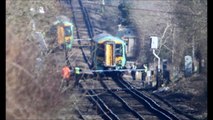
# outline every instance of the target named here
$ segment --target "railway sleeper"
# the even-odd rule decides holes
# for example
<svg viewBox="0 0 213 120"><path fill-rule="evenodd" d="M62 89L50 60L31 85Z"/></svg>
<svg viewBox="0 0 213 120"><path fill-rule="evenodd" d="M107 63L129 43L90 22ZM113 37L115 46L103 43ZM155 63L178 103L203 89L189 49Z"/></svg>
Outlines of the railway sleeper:
<svg viewBox="0 0 213 120"><path fill-rule="evenodd" d="M163 109L152 100L145 96L141 93L138 91L134 89L127 91L128 92L134 96L132 97L134 97L143 104L144 104L144 106L152 112L153 112L161 118L165 120L179 120L176 116L167 111ZM128 88L132 88L131 85L130 85L121 78L119 78L119 81L117 78L118 84L119 84L124 87L128 89Z"/></svg>

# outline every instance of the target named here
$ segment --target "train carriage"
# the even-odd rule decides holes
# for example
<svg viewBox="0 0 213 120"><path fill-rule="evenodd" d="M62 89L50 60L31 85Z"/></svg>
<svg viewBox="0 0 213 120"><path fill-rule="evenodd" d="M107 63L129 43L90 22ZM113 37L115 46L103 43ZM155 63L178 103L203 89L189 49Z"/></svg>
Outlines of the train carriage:
<svg viewBox="0 0 213 120"><path fill-rule="evenodd" d="M98 70L118 69L122 69L125 65L126 63L126 42L121 39L117 37L115 37L111 35L106 33L102 33L94 37L92 41L92 61L93 69Z"/></svg>
<svg viewBox="0 0 213 120"><path fill-rule="evenodd" d="M65 45L65 47L71 49L72 47L73 39L74 41L73 34L73 24L70 22L66 21L62 21L62 22L58 24L57 29L57 34L58 44L61 45Z"/></svg>

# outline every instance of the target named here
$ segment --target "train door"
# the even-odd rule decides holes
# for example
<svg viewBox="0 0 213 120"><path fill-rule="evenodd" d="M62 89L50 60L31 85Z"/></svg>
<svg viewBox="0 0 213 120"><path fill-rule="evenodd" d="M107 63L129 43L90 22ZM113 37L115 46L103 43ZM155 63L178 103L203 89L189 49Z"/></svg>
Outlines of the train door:
<svg viewBox="0 0 213 120"><path fill-rule="evenodd" d="M64 29L62 25L58 25L57 28L57 35L58 43L59 45L63 44L64 40Z"/></svg>
<svg viewBox="0 0 213 120"><path fill-rule="evenodd" d="M111 67L114 66L115 60L115 52L114 54L115 47L115 43L113 42L106 42L105 45L105 64L107 67Z"/></svg>

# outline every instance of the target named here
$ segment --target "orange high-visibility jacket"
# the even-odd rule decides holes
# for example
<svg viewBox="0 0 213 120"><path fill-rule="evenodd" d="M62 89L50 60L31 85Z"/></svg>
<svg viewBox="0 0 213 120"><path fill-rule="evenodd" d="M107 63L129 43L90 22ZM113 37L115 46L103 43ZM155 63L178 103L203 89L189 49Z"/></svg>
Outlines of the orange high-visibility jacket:
<svg viewBox="0 0 213 120"><path fill-rule="evenodd" d="M62 73L63 79L69 79L70 77L70 71L69 67L65 66L64 68L63 66Z"/></svg>

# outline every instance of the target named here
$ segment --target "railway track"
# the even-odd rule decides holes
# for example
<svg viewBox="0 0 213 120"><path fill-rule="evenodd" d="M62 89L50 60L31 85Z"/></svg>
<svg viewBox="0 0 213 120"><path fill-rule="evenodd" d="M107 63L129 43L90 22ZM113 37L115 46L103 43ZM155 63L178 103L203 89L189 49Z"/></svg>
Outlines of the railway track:
<svg viewBox="0 0 213 120"><path fill-rule="evenodd" d="M120 83L116 83L122 86L125 85L130 88L137 94L142 97L148 102L150 102L151 106L152 104L155 109L156 106L156 109L161 111L165 114L172 118L173 119L178 119L185 120L194 119L193 117L186 114L178 110L172 105L167 103L164 99L156 97L156 95L152 93L150 93L151 91L148 92L144 91L140 91L137 89L136 89L130 85L131 84L127 82L121 78L120 79L120 80L116 81ZM174 116L178 116L178 118L176 117ZM121 85L122 84L124 85Z"/></svg>
<svg viewBox="0 0 213 120"><path fill-rule="evenodd" d="M90 38L91 39L94 35L92 24L91 25L90 19L88 15L87 9L83 6L83 4L81 0L72 0L70 6L71 4L71 7L73 15L73 21L75 25L76 31L76 35L75 33L76 37L74 38L82 39L86 39Z"/></svg>
<svg viewBox="0 0 213 120"><path fill-rule="evenodd" d="M73 47L74 46L72 50L70 51L65 49L65 60L66 60L68 65L72 65L71 63L75 64L75 65L85 69L91 69L91 65L89 56L91 51L90 48L91 43L90 45L89 39L93 39L92 38L94 35L93 27L90 21L90 19L87 10L83 5L82 1L80 0L65 0L64 2L67 4L69 4L72 11L72 20L75 26L74 37L75 41L77 38L78 40L76 45L74 41ZM92 119L98 119L96 120L102 119L99 114L97 114L96 110L96 106L95 106L86 99L82 99L84 100L81 100L81 106L80 104L78 108L75 108L77 115L78 113L79 119L85 120ZM73 54L77 55L79 56L74 58L75 59L73 63L72 61L73 59ZM84 40L86 39L89 41L80 41L80 40ZM84 93L84 91L81 91L81 93ZM80 87L82 88L81 84ZM81 55L82 53L82 57Z"/></svg>
<svg viewBox="0 0 213 120"><path fill-rule="evenodd" d="M75 109L78 115L79 115L79 119L86 120L94 119L97 120L102 120L102 117L98 114L97 109L97 107L87 99L82 99L78 102L82 104L80 105L76 105L79 107L75 108ZM84 91L81 91L82 94Z"/></svg>
<svg viewBox="0 0 213 120"><path fill-rule="evenodd" d="M85 69L89 69L91 66L90 61L90 57L91 47L90 41L94 35L93 29L88 13L81 0L64 0L63 3L66 4L70 5L70 6L72 13L72 21L74 24L74 39L73 46L72 50L65 50L65 59L68 65L72 65L75 64L75 66L78 66ZM82 57L81 55L82 53ZM86 66L85 64L86 62ZM84 41L81 41L82 40Z"/></svg>
<svg viewBox="0 0 213 120"><path fill-rule="evenodd" d="M99 95L100 91L91 89L87 89L87 94L89 95L89 99L98 109L98 113L103 119L110 120L118 120L122 119L129 120L136 120L134 119L144 120L149 119L156 120L160 119L165 120L180 120L176 116L168 111L167 111L162 108L154 101L141 93L126 82L120 77L112 77L113 80L117 82L117 83L121 88L121 90L112 90L105 84L103 80L100 80L102 85L105 90L106 88L106 93ZM75 30L74 34L77 35L73 38L82 39L90 39L94 36L94 32L87 10L83 5L82 1L80 0L67 0L71 7L73 14L73 21L75 25ZM86 63L90 70L91 68L91 64L90 64L88 56L85 54L89 55L91 51L90 51L83 49L81 41L77 41L81 52L83 56L84 63ZM82 110L84 110L86 107L85 108L77 109L76 110L79 115L79 118L84 119L85 119L85 115L83 114L88 114L88 112L83 113ZM65 57L69 64L71 60L70 61L69 51L65 50Z"/></svg>
<svg viewBox="0 0 213 120"><path fill-rule="evenodd" d="M100 85L102 85L103 89L98 89L90 90L86 89L90 92L88 92L90 99L95 105L99 106L98 108L102 110L101 114L103 119L124 119L131 120L135 119L144 120L151 120L149 119L156 120L187 120L191 119L186 116L179 114L175 111L172 111L172 108L166 105L162 105L162 102L159 106L159 101L155 102L156 99L153 100L150 96L141 92L134 88L126 82L121 79L123 78L114 78L112 79L117 81L116 83L114 80L114 85L112 84L112 80L100 80ZM111 87L118 85L119 83L120 89L118 89L110 88ZM115 115L114 118L110 116ZM110 115L106 113L109 113L110 110ZM101 107L103 107L104 105L105 109Z"/></svg>
<svg viewBox="0 0 213 120"><path fill-rule="evenodd" d="M81 0L72 0L71 5L70 3L73 14L73 21L75 25L76 31L76 38L78 39L89 39L91 40L94 35L95 35L92 24L91 25L90 17L89 17L87 9L83 6L83 4ZM91 52L91 42L88 40L89 41L84 41L83 45L82 44L83 41L78 41L78 44L85 61L90 69L91 69L91 65L90 60ZM88 46L85 48L87 50L84 50L84 49L82 46ZM85 56L87 55L90 55L90 56ZM89 51L88 49L89 47Z"/></svg>
<svg viewBox="0 0 213 120"><path fill-rule="evenodd" d="M131 94L135 99L142 104L144 104L145 108L149 110L149 111L153 113L157 116L158 116L159 119L168 120L176 120L180 119L178 118L173 114L168 111L165 110L158 105L155 101L148 97L143 94L137 90L132 87L131 85L126 82L120 77L116 78L113 78L113 80L114 80L121 86L127 89L130 89L125 92L127 92Z"/></svg>
<svg viewBox="0 0 213 120"><path fill-rule="evenodd" d="M126 90L120 91L114 91L110 90L104 82L104 81L101 80L100 82L105 89L107 89L107 93L101 94L100 93L100 91L95 90L91 90L89 91L90 99L92 99L93 103L97 105L99 105L100 108L99 109L105 110L105 111L101 113L105 113L104 116L101 116L105 119L126 119L131 120L135 119L144 120L148 119L157 120L161 119L164 120L178 120L178 118L167 111L165 111L161 108L160 107L156 107L156 103L155 103L152 101L145 100L145 103L144 100L149 98L143 98L143 101L140 94L140 96L133 93L134 89L133 89L129 87L123 88ZM109 109L105 109L101 108L101 104L103 106ZM112 115L116 115L116 117L111 117ZM97 96L97 94L100 94L100 95ZM106 113L110 113L111 114L106 114ZM109 116L110 118L107 117Z"/></svg>
<svg viewBox="0 0 213 120"><path fill-rule="evenodd" d="M197 119L193 116L188 114L183 111L180 110L166 100L161 97L158 95L154 93L151 93L153 96L161 101L172 108L172 110L173 110L177 113L178 113L183 116L184 116L189 119L194 120L192 119Z"/></svg>

